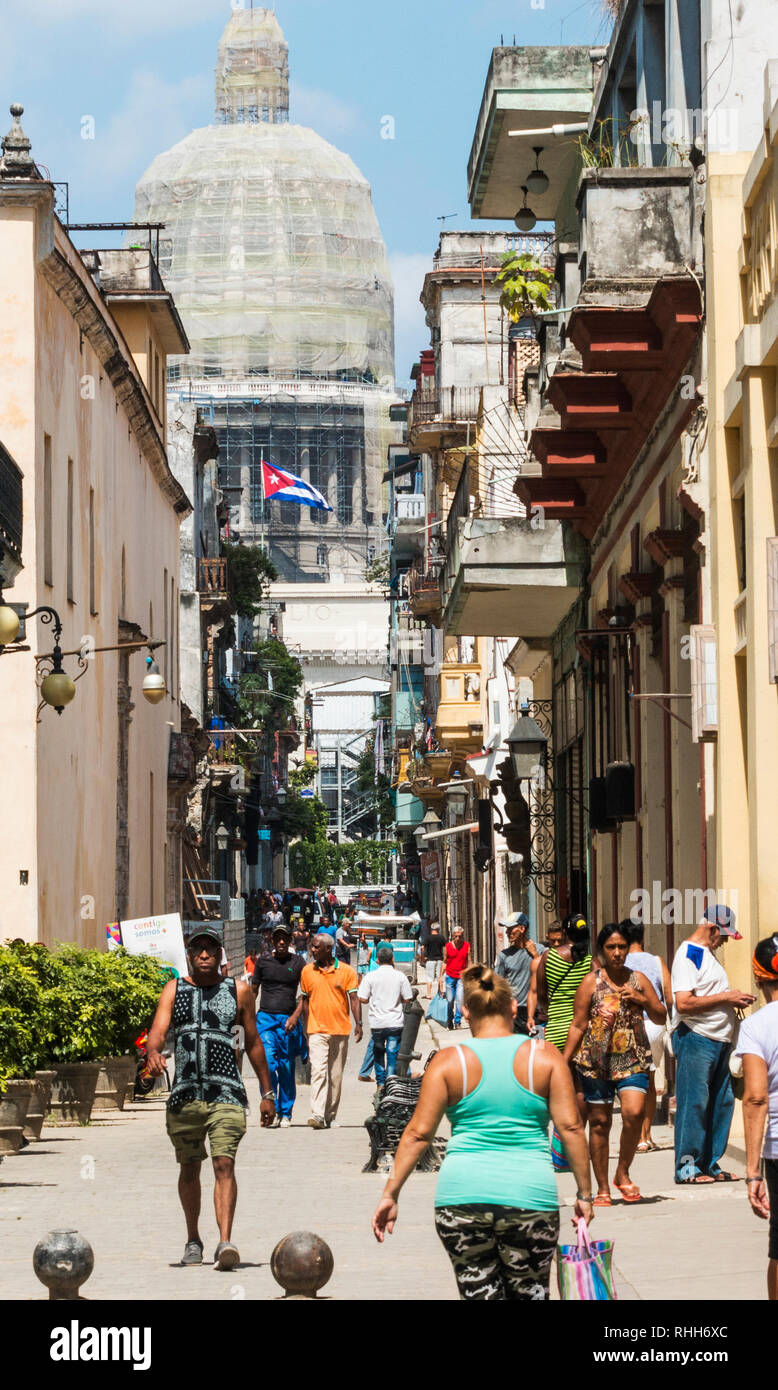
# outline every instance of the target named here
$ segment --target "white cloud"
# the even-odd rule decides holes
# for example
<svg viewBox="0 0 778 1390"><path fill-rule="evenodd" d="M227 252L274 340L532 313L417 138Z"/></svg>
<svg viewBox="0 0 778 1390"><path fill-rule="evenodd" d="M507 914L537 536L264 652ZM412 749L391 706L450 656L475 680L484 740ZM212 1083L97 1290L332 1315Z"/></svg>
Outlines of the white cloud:
<svg viewBox="0 0 778 1390"><path fill-rule="evenodd" d="M35 17L38 30L44 24L50 28L60 25L70 26L80 21L98 25L103 29L126 36L163 32L178 28L188 29L199 23L223 17L225 25L231 12L230 0L35 0ZM5 0L6 18L9 10L15 16L29 21L30 7L27 0Z"/></svg>
<svg viewBox="0 0 778 1390"><path fill-rule="evenodd" d="M425 312L419 301L425 275L432 268L432 255L422 253L395 253L389 256L395 291L395 322L397 377L399 384L405 381L412 365L421 350L429 346L429 332L425 320Z"/></svg>
<svg viewBox="0 0 778 1390"><path fill-rule="evenodd" d="M132 73L124 101L104 124L99 112L95 113L95 139L83 139L71 130L49 143L45 157L53 177L69 181L71 218L79 220L79 208L99 201L105 205L106 220L130 215L133 201L132 186L155 156L176 143L192 130L210 120L211 80L208 75L187 77L176 83L168 83L150 70L137 70ZM115 206L119 198L123 206Z"/></svg>
<svg viewBox="0 0 778 1390"><path fill-rule="evenodd" d="M304 87L292 81L290 85L290 116L294 124L311 127L328 138L354 130L361 122L361 116L357 109L330 93L323 90Z"/></svg>

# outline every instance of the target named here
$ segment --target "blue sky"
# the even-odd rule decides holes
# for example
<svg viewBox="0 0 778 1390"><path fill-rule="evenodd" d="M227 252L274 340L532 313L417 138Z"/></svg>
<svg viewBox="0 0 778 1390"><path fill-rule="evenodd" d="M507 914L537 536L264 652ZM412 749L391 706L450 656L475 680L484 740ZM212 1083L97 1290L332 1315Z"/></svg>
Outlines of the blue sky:
<svg viewBox="0 0 778 1390"><path fill-rule="evenodd" d="M441 214L457 214L448 227L486 226L469 220L466 191L466 166L492 48L500 43L539 44L607 42L609 27L599 0L521 0L517 3L477 0L278 0L276 12L290 46L292 121L311 126L353 158L372 185L374 202L390 255L396 290L398 383L405 382L413 359L428 340L417 295L438 240ZM230 13L230 0L21 0L3 0L0 27L0 104L22 101L35 157L59 180L69 181L72 221L122 220L132 216L135 184L154 156L211 119L217 41ZM396 139L381 139L381 118L394 116ZM95 140L81 139L82 117L94 117ZM11 118L0 115L0 129L7 130Z"/></svg>

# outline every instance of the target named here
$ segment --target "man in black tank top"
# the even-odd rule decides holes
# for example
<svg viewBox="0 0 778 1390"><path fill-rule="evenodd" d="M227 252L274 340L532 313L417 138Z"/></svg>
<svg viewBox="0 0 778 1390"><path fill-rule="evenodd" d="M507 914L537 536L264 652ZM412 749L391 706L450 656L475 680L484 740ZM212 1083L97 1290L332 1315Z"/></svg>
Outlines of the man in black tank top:
<svg viewBox="0 0 778 1390"><path fill-rule="evenodd" d="M247 984L220 977L221 939L215 930L205 925L197 928L187 943L190 976L169 982L163 989L147 1042L147 1059L150 1075L161 1075L164 1063L160 1052L171 1024L175 1034L175 1078L168 1101L167 1128L180 1168L178 1189L187 1224L187 1240L182 1264L202 1264L203 1245L198 1228L201 1201L200 1172L202 1162L207 1156L204 1139L208 1137L215 1178L214 1202L220 1235L213 1262L221 1270L233 1269L241 1258L230 1237L238 1191L234 1171L236 1150L245 1132L247 1097L237 1066L236 1049L240 1041L261 1085L260 1121L264 1128L272 1124L275 1112L268 1065L256 1027L253 993Z"/></svg>

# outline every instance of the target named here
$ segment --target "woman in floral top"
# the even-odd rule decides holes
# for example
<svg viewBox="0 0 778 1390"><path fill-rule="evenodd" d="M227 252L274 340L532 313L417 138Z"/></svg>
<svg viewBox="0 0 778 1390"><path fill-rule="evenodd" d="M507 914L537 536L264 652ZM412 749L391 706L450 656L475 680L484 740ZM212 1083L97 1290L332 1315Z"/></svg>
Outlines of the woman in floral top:
<svg viewBox="0 0 778 1390"><path fill-rule="evenodd" d="M666 1009L646 975L625 967L629 944L617 923L604 926L597 939L599 961L576 990L573 1018L563 1055L576 1073L584 1104L585 1119L589 1120L591 1160L599 1190L593 1205L611 1206L608 1178L608 1155L614 1096L618 1092L621 1108L622 1128L619 1157L613 1183L627 1203L641 1201L641 1192L630 1180L629 1169L639 1142L649 1081L651 1055L642 1013L658 1024L665 1021Z"/></svg>

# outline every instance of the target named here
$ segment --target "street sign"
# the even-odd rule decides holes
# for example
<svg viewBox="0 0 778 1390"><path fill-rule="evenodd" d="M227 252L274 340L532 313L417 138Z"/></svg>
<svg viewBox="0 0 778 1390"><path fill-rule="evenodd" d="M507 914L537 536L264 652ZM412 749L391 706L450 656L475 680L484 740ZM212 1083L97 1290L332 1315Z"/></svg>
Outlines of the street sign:
<svg viewBox="0 0 778 1390"><path fill-rule="evenodd" d="M423 882L438 882L441 876L440 859L438 851L423 851L420 856L421 862L421 871Z"/></svg>
<svg viewBox="0 0 778 1390"><path fill-rule="evenodd" d="M260 827L258 831L258 839L261 841L269 841L271 838L271 830L267 827Z"/></svg>
<svg viewBox="0 0 778 1390"><path fill-rule="evenodd" d="M311 788L306 788L301 790L300 794L301 798L308 799L314 799L315 793Z"/></svg>

